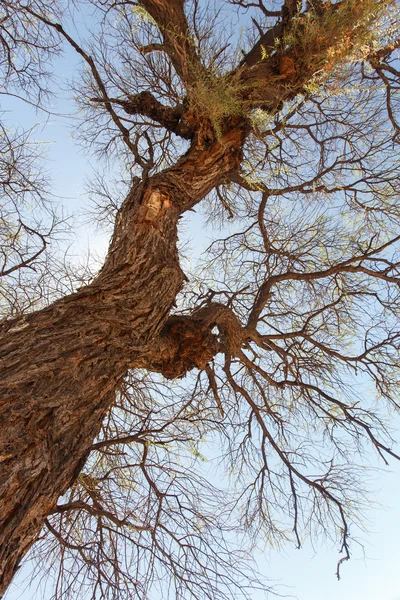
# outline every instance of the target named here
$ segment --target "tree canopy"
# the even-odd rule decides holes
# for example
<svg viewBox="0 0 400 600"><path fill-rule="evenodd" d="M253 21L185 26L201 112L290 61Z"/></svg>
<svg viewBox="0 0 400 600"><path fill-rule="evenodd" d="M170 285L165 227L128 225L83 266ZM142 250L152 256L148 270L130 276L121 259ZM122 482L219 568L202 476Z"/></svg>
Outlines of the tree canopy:
<svg viewBox="0 0 400 600"><path fill-rule="evenodd" d="M291 541L299 548L306 537L327 536L338 544L337 576L351 552L351 526L358 522L369 497L365 475L371 448L385 464L400 457L392 426L399 407L400 363L400 151L399 11L396 2L385 0L296 1L228 0L214 3L201 0L0 1L0 60L3 91L51 114L60 80L56 61L66 47L76 51L81 70L68 85L75 102L74 135L99 164L91 189L93 218L114 230L106 258L98 274L72 265L60 251L69 226L52 196L42 154L31 141L33 132L11 127L5 111L0 127L0 418L0 593L5 590L28 550L53 577L54 598L212 598L252 597L253 589L269 589L252 564L251 549L260 541ZM178 240L185 218L193 209L202 213L204 237L214 237L202 257L191 264Z"/></svg>

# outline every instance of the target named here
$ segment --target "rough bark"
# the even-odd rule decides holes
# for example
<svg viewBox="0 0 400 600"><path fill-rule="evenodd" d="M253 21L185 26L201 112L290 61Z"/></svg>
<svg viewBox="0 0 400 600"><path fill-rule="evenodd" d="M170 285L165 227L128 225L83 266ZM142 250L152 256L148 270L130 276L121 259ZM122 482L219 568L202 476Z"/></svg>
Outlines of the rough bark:
<svg viewBox="0 0 400 600"><path fill-rule="evenodd" d="M212 358L219 352L223 352L229 356L237 355L249 332L245 329L229 307L216 303L208 303L203 307L197 310L189 316L183 315L174 315L170 317L153 344L150 352L141 356L142 366L152 371L162 373L167 379L173 379L181 377L194 368L205 369ZM212 332L215 326L218 330L218 334Z"/></svg>
<svg viewBox="0 0 400 600"><path fill-rule="evenodd" d="M181 213L197 203L230 171L237 167L245 130L239 128L227 134L210 148L195 146L171 168L137 185L128 195L117 218L114 234L104 266L92 284L42 310L17 320L4 320L0 325L0 563L0 598L8 586L21 560L39 533L45 518L82 468L105 413L114 400L116 387L128 370L155 359L160 346L155 343L165 323L184 279L176 249L178 220Z"/></svg>

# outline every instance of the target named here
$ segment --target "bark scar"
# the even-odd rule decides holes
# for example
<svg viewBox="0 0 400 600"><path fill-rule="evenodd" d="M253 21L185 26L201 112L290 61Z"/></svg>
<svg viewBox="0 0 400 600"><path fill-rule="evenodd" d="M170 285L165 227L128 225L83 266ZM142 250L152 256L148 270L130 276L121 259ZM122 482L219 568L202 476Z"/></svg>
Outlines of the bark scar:
<svg viewBox="0 0 400 600"><path fill-rule="evenodd" d="M146 193L144 199L144 213L143 220L154 224L172 205L168 195L162 192L158 188L151 190L150 189L150 193Z"/></svg>

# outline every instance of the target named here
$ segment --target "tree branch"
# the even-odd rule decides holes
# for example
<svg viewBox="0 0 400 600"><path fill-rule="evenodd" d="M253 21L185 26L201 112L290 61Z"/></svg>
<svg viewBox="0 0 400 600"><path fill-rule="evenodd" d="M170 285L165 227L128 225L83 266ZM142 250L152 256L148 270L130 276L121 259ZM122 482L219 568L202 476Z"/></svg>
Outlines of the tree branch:
<svg viewBox="0 0 400 600"><path fill-rule="evenodd" d="M148 12L158 25L164 39L163 48L165 52L169 57L176 71L185 85L190 86L196 82L201 74L206 72L197 53L196 47L190 31L184 10L184 4L183 0L140 0L140 4Z"/></svg>
<svg viewBox="0 0 400 600"><path fill-rule="evenodd" d="M174 107L169 107L164 105L160 102L148 91L143 91L127 99L111 98L92 98L91 102L107 104L108 103L120 105L126 113L132 115L140 115L151 119L175 134L185 139L191 139L194 134L194 130L186 118L184 120L184 104L180 104Z"/></svg>
<svg viewBox="0 0 400 600"><path fill-rule="evenodd" d="M92 57L84 51L70 35L66 32L61 24L54 22L26 7L25 10L34 17L59 32L85 61L89 66L90 70L103 98L107 98L107 92L103 81ZM109 113L113 122L120 131L124 142L130 150L134 153L134 148L131 142L128 129L124 126L118 116L113 109L110 102L106 101L105 104L105 108Z"/></svg>

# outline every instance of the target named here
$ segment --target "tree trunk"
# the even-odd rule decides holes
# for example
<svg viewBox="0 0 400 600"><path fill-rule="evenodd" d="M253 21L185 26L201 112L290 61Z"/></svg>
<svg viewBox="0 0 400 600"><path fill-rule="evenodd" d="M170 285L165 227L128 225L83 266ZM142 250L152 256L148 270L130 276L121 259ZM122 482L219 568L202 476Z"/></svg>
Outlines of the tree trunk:
<svg viewBox="0 0 400 600"><path fill-rule="evenodd" d="M4 320L0 325L0 596L4 594L21 560L39 533L45 519L60 497L73 482L82 468L106 412L113 403L116 387L129 369L143 365L143 355L151 359L152 350L184 280L176 249L178 220L181 213L197 203L237 165L244 136L243 128L237 127L209 148L194 145L173 167L137 185L126 198L117 217L114 234L104 266L97 277L91 284L39 311L19 319Z"/></svg>

